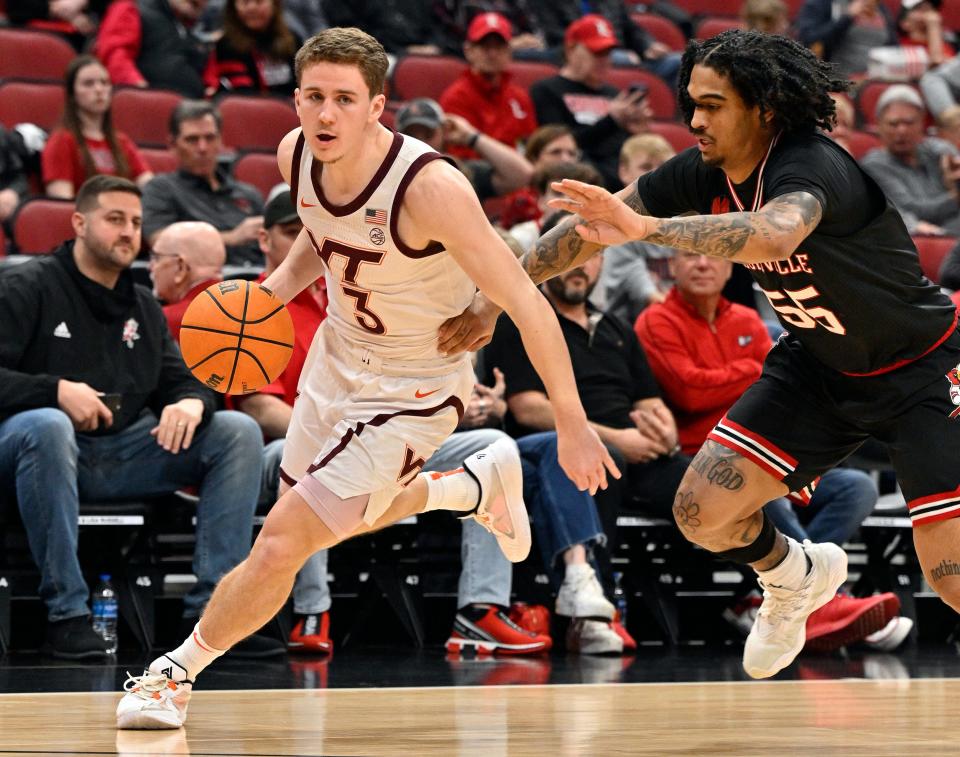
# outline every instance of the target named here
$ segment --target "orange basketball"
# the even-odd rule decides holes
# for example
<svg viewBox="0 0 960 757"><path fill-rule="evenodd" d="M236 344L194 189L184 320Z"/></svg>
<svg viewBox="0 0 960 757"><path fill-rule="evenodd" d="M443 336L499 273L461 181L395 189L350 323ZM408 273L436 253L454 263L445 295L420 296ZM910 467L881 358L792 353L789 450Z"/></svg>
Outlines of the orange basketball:
<svg viewBox="0 0 960 757"><path fill-rule="evenodd" d="M282 373L292 355L294 332L291 317L284 305L270 290L259 284L242 280L228 280L210 286L195 298L184 315L180 333L180 346L184 361L195 377L212 389L225 394L243 394L255 392L270 383Z"/></svg>

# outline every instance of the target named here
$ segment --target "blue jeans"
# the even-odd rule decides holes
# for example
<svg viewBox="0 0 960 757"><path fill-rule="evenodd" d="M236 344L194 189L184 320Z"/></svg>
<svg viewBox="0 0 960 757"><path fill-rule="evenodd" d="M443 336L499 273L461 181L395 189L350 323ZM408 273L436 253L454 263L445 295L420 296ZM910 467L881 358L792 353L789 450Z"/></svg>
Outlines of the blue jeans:
<svg viewBox="0 0 960 757"><path fill-rule="evenodd" d="M127 429L107 436L76 434L68 416L59 409L45 408L21 412L0 423L0 488L14 490L33 556L41 573L40 595L46 604L50 621L88 615L88 591L77 556L79 501L149 497L173 492L184 486L199 485L196 543L192 567L198 581L184 599L184 616L198 616L220 578L248 555L252 538L253 518L260 482L261 434L255 422L243 413L219 411L196 436L190 448L174 455L164 450L149 433L158 421L148 410Z"/></svg>
<svg viewBox="0 0 960 757"><path fill-rule="evenodd" d="M862 522L874 509L878 496L877 488L869 475L860 470L849 468L834 468L825 473L814 491L810 504L804 507L794 507L785 497L774 500L765 506L767 514L781 532L799 541L809 539L816 543L831 542L842 546L856 531Z"/></svg>
<svg viewBox="0 0 960 757"><path fill-rule="evenodd" d="M559 465L556 431L528 435L517 440L523 464L524 498L533 520L533 525L540 551L548 570L556 582L562 577L558 570L561 555L572 546L582 544L590 550L593 546L605 544L606 540L593 497L587 492L578 490Z"/></svg>

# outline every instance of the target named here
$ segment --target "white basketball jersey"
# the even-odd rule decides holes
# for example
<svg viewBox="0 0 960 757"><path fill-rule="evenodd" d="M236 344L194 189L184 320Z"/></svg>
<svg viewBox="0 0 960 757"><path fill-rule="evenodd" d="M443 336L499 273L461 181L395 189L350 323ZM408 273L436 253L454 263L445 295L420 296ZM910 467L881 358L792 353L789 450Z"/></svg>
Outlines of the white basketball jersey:
<svg viewBox="0 0 960 757"><path fill-rule="evenodd" d="M404 193L416 174L430 161L443 158L425 143L396 133L391 147L376 174L358 196L345 205L337 206L326 200L321 184L322 163L315 161L301 134L294 151L291 190L294 202L318 255L325 261L328 300L327 325L353 347L369 350L383 360L396 364L452 366L464 359L463 355L452 358L441 357L437 350L437 332L442 322L466 309L476 292L475 284L438 242L416 251L400 240L397 229Z"/></svg>

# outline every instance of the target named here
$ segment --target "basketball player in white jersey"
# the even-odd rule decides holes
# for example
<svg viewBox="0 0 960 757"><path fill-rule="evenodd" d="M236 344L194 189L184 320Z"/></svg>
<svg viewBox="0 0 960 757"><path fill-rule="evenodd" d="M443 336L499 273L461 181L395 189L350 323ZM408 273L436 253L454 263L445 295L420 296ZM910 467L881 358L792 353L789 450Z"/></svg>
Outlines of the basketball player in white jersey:
<svg viewBox="0 0 960 757"><path fill-rule="evenodd" d="M178 728L183 724L194 677L229 648L264 625L286 601L298 569L317 550L427 510L448 509L476 519L492 532L509 560L524 560L530 548L529 523L522 499L522 478L516 445L505 439L465 460L463 468L444 474L421 474L421 466L457 425L475 382L467 355L446 356L437 349L440 324L467 308L477 287L507 312L521 331L525 347L547 388L556 417L560 463L573 482L592 493L606 485L605 470L620 475L595 432L588 426L555 314L487 220L467 179L425 144L380 126L387 59L381 44L359 29L331 28L308 40L298 53L296 104L302 127L283 138L277 160L305 226L285 262L263 283L286 303L324 274L331 305L304 364L281 469L285 485L247 559L221 580L193 633L180 647L156 659L142 676L131 676L116 713L119 728Z"/></svg>

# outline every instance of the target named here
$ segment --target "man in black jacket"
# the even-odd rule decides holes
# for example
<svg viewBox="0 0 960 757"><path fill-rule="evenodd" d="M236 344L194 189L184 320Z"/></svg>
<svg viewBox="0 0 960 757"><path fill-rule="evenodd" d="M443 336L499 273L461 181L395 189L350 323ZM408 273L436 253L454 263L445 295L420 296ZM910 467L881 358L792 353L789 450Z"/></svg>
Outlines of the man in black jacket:
<svg viewBox="0 0 960 757"><path fill-rule="evenodd" d="M49 255L5 271L0 282L0 491L15 491L31 551L41 573L40 593L47 606L49 623L44 651L69 659L103 656L105 646L89 625L88 592L76 554L79 500L159 495L190 485L198 485L197 538L193 568L198 580L184 600L184 618L194 622L221 576L246 557L251 541L253 516L260 485L261 434L250 417L236 412L215 412L214 396L189 374L169 333L161 308L146 288L134 284L129 267L140 250L142 213L139 188L125 179L102 175L90 179L78 191L72 223L77 237Z"/></svg>

